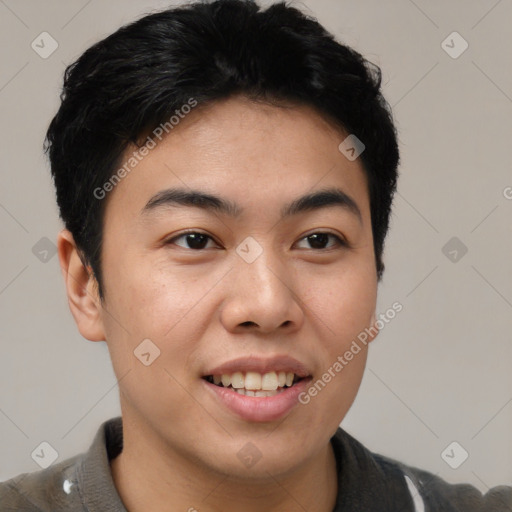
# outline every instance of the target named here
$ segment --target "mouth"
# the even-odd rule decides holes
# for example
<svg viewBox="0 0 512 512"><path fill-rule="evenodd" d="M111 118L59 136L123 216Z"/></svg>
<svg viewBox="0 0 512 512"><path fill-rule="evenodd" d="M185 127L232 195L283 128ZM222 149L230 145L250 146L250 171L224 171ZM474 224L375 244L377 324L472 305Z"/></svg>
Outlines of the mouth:
<svg viewBox="0 0 512 512"><path fill-rule="evenodd" d="M201 379L204 384L204 389L215 405L220 406L221 410L233 414L240 419L251 422L269 422L280 420L289 413L299 404L299 396L304 393L312 379L312 374L309 368L303 363L292 357L285 354L264 358L256 356L242 357L224 363L217 367L206 370Z"/></svg>
<svg viewBox="0 0 512 512"><path fill-rule="evenodd" d="M279 355L272 358L262 359L255 356L233 360L206 372L201 378L208 396L223 410L242 420L253 423L270 422L281 420L300 404L299 397L304 393L312 379L312 373L305 365L293 358L286 355Z"/></svg>
<svg viewBox="0 0 512 512"><path fill-rule="evenodd" d="M203 379L212 384L219 387L228 389L241 395L252 397L271 397L281 393L301 382L304 378L293 372L277 371L267 372L263 374L252 371L244 372L240 372L217 374L204 376Z"/></svg>

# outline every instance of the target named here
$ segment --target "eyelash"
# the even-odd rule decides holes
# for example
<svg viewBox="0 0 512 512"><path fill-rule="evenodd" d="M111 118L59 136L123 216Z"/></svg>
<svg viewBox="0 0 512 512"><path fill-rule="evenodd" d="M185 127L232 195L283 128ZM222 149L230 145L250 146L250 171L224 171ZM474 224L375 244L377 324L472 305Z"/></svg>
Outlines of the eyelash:
<svg viewBox="0 0 512 512"><path fill-rule="evenodd" d="M302 241L314 235L320 234L324 234L329 236L335 239L337 247L349 247L348 242L334 233L322 231L318 231L307 234L298 241ZM165 241L165 245L171 245L177 240L191 234L197 234L205 236L216 243L214 239L209 235L200 231L194 230L189 230L184 232ZM321 249L310 249L316 251L326 251L334 247L328 247ZM205 248L200 249L196 249L186 248L187 249L196 252L200 252L206 250ZM178 247L184 248L180 246Z"/></svg>

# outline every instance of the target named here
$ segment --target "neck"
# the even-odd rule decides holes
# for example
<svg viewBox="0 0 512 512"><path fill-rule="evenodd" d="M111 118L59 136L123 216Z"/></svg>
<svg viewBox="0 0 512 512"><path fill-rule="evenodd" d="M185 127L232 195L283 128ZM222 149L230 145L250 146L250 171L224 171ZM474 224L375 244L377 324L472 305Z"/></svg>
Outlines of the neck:
<svg viewBox="0 0 512 512"><path fill-rule="evenodd" d="M337 489L337 478L336 463L331 443L311 460L304 461L300 468L294 468L285 475L274 475L268 474L268 478L257 480L242 479L235 475L224 474L205 467L198 461L162 446L157 446L147 442L151 437L143 434L123 418L123 450L111 463L112 476L117 490L128 512L181 510L191 512L229 512L234 511L255 512L263 510L270 512L285 510L289 512L332 512L336 503Z"/></svg>

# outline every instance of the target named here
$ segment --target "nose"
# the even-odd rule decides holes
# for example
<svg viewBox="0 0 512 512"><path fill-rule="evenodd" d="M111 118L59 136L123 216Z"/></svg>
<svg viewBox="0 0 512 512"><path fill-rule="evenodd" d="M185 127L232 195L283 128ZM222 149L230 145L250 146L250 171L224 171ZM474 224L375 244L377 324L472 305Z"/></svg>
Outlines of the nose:
<svg viewBox="0 0 512 512"><path fill-rule="evenodd" d="M221 311L221 322L228 331L236 333L245 332L249 330L264 334L268 334L276 332L290 332L300 329L304 320L304 312L298 293L298 282L291 277L298 274L291 269L287 268L276 258L272 258L269 250L265 250L253 263L247 263L239 257L235 263L235 268L228 275L228 292Z"/></svg>

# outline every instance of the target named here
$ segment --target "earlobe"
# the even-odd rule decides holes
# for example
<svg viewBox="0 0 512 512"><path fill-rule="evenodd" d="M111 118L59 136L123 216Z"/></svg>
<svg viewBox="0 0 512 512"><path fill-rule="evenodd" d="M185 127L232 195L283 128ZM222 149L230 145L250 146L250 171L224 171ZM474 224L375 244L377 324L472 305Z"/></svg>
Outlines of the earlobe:
<svg viewBox="0 0 512 512"><path fill-rule="evenodd" d="M64 228L58 235L57 240L58 254L62 273L65 283L69 306L78 328L83 337L91 341L105 341L104 331L101 312L102 307L99 297L97 283L90 267L85 267L81 259L72 234Z"/></svg>

